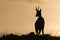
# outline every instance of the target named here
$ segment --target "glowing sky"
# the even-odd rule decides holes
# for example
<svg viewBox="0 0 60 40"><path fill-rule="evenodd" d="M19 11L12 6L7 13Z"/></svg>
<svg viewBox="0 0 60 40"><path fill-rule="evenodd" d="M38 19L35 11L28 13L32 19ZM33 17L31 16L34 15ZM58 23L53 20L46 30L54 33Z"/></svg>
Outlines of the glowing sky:
<svg viewBox="0 0 60 40"><path fill-rule="evenodd" d="M34 24L37 18L35 17L36 11L35 10L35 6L40 6L40 7L42 10L42 16L44 17L45 21L45 27L44 31L45 29L45 34L49 34L57 36L60 35L60 0L0 0L0 34L5 33L11 33L20 34L24 34L29 33L33 31L35 32L34 28Z"/></svg>

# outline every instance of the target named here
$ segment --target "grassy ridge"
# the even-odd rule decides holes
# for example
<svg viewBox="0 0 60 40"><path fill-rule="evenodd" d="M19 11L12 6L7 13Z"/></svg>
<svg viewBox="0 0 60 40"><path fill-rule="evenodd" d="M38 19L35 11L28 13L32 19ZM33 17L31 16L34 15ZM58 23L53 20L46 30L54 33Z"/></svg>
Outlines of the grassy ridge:
<svg viewBox="0 0 60 40"><path fill-rule="evenodd" d="M52 36L48 35L50 34L39 35L35 35L34 32L31 32L31 33L24 35L18 36L20 35L12 35L14 34L7 35L5 36L4 34L4 36L0 38L0 40L60 40L60 37Z"/></svg>

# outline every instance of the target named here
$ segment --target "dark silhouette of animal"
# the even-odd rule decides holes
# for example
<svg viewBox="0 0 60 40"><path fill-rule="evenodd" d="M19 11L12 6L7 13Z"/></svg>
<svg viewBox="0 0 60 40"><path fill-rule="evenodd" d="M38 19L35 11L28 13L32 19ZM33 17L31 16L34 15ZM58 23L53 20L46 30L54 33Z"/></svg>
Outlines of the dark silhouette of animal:
<svg viewBox="0 0 60 40"><path fill-rule="evenodd" d="M36 7L36 17L38 17L37 21L35 23L35 28L36 34L38 34L39 35L42 30L42 34L44 34L44 23L45 25L44 19L41 14L41 8L40 10L38 6L38 10Z"/></svg>

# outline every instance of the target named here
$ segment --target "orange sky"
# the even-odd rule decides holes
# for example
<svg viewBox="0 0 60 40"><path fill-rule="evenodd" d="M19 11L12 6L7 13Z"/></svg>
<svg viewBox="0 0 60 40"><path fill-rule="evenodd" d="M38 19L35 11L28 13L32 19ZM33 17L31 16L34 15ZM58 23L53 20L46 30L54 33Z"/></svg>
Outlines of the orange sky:
<svg viewBox="0 0 60 40"><path fill-rule="evenodd" d="M49 34L57 36L60 35L60 0L0 0L0 34L7 33L21 34L24 34L29 33L33 31L35 31L34 28L34 24L37 18L35 17L36 11L35 10L35 6L40 6L40 7L42 10L42 16L44 17L45 21L45 29L44 29L46 34Z"/></svg>

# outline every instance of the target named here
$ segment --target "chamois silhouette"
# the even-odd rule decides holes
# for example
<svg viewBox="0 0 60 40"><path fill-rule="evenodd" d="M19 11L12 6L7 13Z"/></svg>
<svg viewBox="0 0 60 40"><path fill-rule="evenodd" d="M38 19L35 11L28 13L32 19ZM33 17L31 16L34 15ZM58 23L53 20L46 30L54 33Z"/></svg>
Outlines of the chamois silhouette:
<svg viewBox="0 0 60 40"><path fill-rule="evenodd" d="M44 19L41 14L41 10L38 6L38 10L36 7L36 17L38 17L37 21L35 23L35 28L36 34L38 34L39 35L42 30L42 34L44 34L44 23L45 25Z"/></svg>

